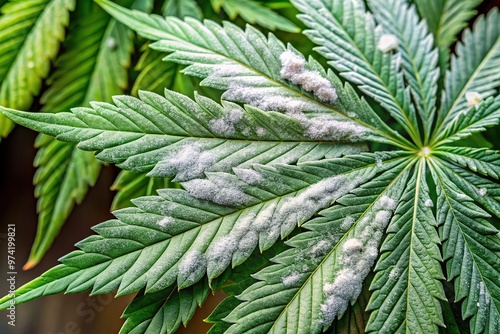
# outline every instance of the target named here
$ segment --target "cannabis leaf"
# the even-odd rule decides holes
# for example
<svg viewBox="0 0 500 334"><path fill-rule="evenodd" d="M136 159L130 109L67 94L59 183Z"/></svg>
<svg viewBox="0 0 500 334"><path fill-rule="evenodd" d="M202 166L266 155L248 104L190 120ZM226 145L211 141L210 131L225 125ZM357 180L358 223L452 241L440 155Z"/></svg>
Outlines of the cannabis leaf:
<svg viewBox="0 0 500 334"><path fill-rule="evenodd" d="M109 101L113 95L122 93L127 85L127 67L129 66L132 47L131 31L113 19L96 5L89 8L83 4L79 4L77 12L80 16L71 24L69 36L64 45L66 52L56 60L56 69L48 81L49 87L41 97L42 111L59 111L86 104L94 100ZM38 206L39 220L37 234L25 269L31 268L39 262L54 240L72 210L75 203L80 203L84 198L89 187L95 183L100 171L100 163L89 153L76 149L75 145L56 141L53 137L40 135L35 145L40 148L34 163L38 168L34 181L36 185L35 194L39 197Z"/></svg>
<svg viewBox="0 0 500 334"><path fill-rule="evenodd" d="M469 139L500 123L500 84L498 10L478 18L471 29L466 29L452 56L449 49L466 21L473 15L477 1L441 1L372 0L367 3L355 0L292 0L318 52L337 73L320 65L322 60L304 56L291 45L285 45L273 33L266 36L251 26L242 29L234 24L156 16L124 8L105 0L97 1L107 12L143 37L153 41L142 57L136 88L143 84L149 91L134 89L139 98L121 95L113 97L113 103L91 102L91 108L73 108L70 113L28 113L3 106L0 112L17 123L95 153L97 158L124 169L114 186L121 191L115 200L115 219L96 225L95 234L76 244L79 249L61 258L61 264L15 291L17 305L47 294L89 291L94 294L116 291L119 296L140 291L125 312L124 333L174 333L181 323L186 323L211 290L221 289L228 295L207 320L214 323L210 333L317 333L326 332L437 333L458 328L455 319L461 316L471 333L500 333L500 186L500 154L497 148L471 147ZM221 102L183 90L178 72L181 67L184 74L201 79L200 85L222 91ZM235 1L213 1L231 15ZM168 1L165 9L181 11L178 2ZM0 308L7 308L11 302L9 295L0 300ZM198 15L190 1L181 9ZM426 4L437 12L422 14ZM239 9L257 1L238 2ZM159 66L161 54L168 63Z"/></svg>
<svg viewBox="0 0 500 334"><path fill-rule="evenodd" d="M2 14L0 18L0 72L0 104L13 108L26 109L30 107L33 101L33 97L39 93L43 80L48 74L51 60L55 58L61 41L64 37L65 29L69 21L69 12L75 8L75 0L37 0L29 2L17 0L12 0L1 8ZM9 120L0 114L0 137L6 137L14 126Z"/></svg>

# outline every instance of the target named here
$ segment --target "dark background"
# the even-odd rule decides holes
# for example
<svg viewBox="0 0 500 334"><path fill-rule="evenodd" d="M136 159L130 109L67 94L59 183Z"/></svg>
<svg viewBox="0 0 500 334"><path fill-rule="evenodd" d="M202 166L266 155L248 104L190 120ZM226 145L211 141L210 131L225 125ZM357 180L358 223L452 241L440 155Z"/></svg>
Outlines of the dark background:
<svg viewBox="0 0 500 334"><path fill-rule="evenodd" d="M82 204L76 207L59 236L40 264L28 271L22 271L22 267L26 261L35 235L37 222L36 209L36 202L32 180L35 170L32 165L36 151L32 145L37 133L21 127L16 127L9 137L0 141L0 295L5 295L8 291L6 269L7 252L5 243L8 224L16 224L16 259L17 277L16 286L18 287L37 277L50 268L58 264L57 259L75 249L74 244L92 233L90 227L113 217L108 211L114 194L109 189L119 171L113 166L104 167L97 183L90 191ZM122 297L114 299L107 295L89 300L88 294L83 294L47 296L16 307L16 328L7 325L8 320L4 312L0 312L0 334L99 334L118 333L123 321L119 317L133 296ZM210 326L202 322L220 299L221 295L209 298L207 308L199 311L184 333L205 333ZM500 6L500 0L483 1L479 9L483 13L496 6Z"/></svg>

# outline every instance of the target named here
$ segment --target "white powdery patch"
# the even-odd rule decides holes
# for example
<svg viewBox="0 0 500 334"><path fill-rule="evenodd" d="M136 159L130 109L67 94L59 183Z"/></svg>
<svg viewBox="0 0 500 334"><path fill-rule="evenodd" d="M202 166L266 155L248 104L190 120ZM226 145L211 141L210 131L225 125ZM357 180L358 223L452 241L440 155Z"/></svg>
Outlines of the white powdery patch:
<svg viewBox="0 0 500 334"><path fill-rule="evenodd" d="M180 275L184 276L188 282L193 282L201 275L205 272L206 266L206 260L204 254L196 250L195 251L191 251L186 254L179 265L178 270Z"/></svg>
<svg viewBox="0 0 500 334"><path fill-rule="evenodd" d="M290 231L300 223L311 217L315 213L319 210L326 207L339 197L347 193L357 186L358 181L355 179L350 179L340 176L334 176L322 180L317 183L312 185L295 197L289 200L279 208L274 217L273 223L281 225L283 231Z"/></svg>
<svg viewBox="0 0 500 334"><path fill-rule="evenodd" d="M226 179L220 178L216 178L214 179L195 179L183 183L184 187L191 196L198 199L207 200L225 206L236 206L248 203L253 198L244 193L239 186Z"/></svg>
<svg viewBox="0 0 500 334"><path fill-rule="evenodd" d="M376 159L376 165L378 168L382 168L383 166L383 162L382 158L378 157Z"/></svg>
<svg viewBox="0 0 500 334"><path fill-rule="evenodd" d="M235 131L235 125L240 122L244 115L242 110L237 108L232 108L228 113L228 114L220 118L209 121L209 126L211 130L218 134L229 135L233 134Z"/></svg>
<svg viewBox="0 0 500 334"><path fill-rule="evenodd" d="M326 240L321 240L313 245L310 250L310 254L314 257L322 256L323 255L327 252L332 249L332 244L330 241Z"/></svg>
<svg viewBox="0 0 500 334"><path fill-rule="evenodd" d="M197 143L193 143L191 144L186 144L179 150L173 154L174 156L160 162L160 164L156 166L158 172L164 175L176 175L175 180L178 181L184 181L194 179L203 176L205 171L209 169L213 165L215 158L214 154L209 151L204 151L201 145Z"/></svg>
<svg viewBox="0 0 500 334"><path fill-rule="evenodd" d="M433 207L433 203L431 199L427 199L424 204L425 204L426 207Z"/></svg>
<svg viewBox="0 0 500 334"><path fill-rule="evenodd" d="M234 168L234 171L238 178L244 182L250 185L255 185L262 181L263 177L261 174L254 170L250 169Z"/></svg>
<svg viewBox="0 0 500 334"><path fill-rule="evenodd" d="M305 69L306 61L302 56L295 53L290 50L286 50L280 55L281 67L280 75L285 79L293 83L302 87L303 89L312 93L322 101L327 102L335 101L338 97L335 88L333 88L330 81L325 78L318 72Z"/></svg>
<svg viewBox="0 0 500 334"><path fill-rule="evenodd" d="M478 191L479 195L481 196L485 196L487 193L487 189L485 188L480 188Z"/></svg>
<svg viewBox="0 0 500 334"><path fill-rule="evenodd" d="M344 141L356 142L357 141L363 140L363 136L366 132L365 128L351 122L347 122L335 120L327 116L323 115L322 116L309 118L304 113L288 113L286 114L298 120L303 126L305 130L304 135L310 138L319 140Z"/></svg>
<svg viewBox="0 0 500 334"><path fill-rule="evenodd" d="M465 97L466 97L467 105L468 108L475 106L478 106L483 100L482 96L477 92L466 92Z"/></svg>
<svg viewBox="0 0 500 334"><path fill-rule="evenodd" d="M321 321L323 325L328 325L337 317L342 316L350 303L354 303L358 297L361 291L363 282L378 257L378 244L397 204L397 202L387 196L382 196L373 207L373 212L366 215L358 224L361 232L356 238L352 238L345 240L342 246L341 262L342 266L332 283L327 283L322 287L326 298L320 309L322 313Z"/></svg>
<svg viewBox="0 0 500 334"><path fill-rule="evenodd" d="M290 287L296 284L300 279L300 274L296 272L292 272L291 274L282 278L282 282L286 287Z"/></svg>
<svg viewBox="0 0 500 334"><path fill-rule="evenodd" d="M209 271L221 272L228 267L235 253L239 252L247 256L251 254L258 242L258 231L252 223L255 219L256 215L252 213L239 220L228 235L223 236L210 246L206 254L207 264Z"/></svg>
<svg viewBox="0 0 500 334"><path fill-rule="evenodd" d="M355 218L351 216L346 216L348 217L345 217L341 225L341 229L344 231L346 231L352 226L355 221Z"/></svg>
<svg viewBox="0 0 500 334"><path fill-rule="evenodd" d="M391 34L383 34L380 38L377 47L380 50L385 53L393 50L398 49L397 48L399 44L396 36Z"/></svg>
<svg viewBox="0 0 500 334"><path fill-rule="evenodd" d="M174 217L166 216L164 218L159 221L158 222L157 224L163 228L167 228L171 226L175 221Z"/></svg>

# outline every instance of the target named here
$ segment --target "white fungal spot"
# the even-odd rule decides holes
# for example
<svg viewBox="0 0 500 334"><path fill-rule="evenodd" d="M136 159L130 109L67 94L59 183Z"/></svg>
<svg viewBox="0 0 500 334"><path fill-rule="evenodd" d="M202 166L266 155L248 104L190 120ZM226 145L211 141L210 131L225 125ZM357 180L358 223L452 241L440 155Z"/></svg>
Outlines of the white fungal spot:
<svg viewBox="0 0 500 334"><path fill-rule="evenodd" d="M254 170L250 169L234 168L234 171L236 175L237 175L239 179L248 184L253 185L258 184L263 178L261 174Z"/></svg>
<svg viewBox="0 0 500 334"><path fill-rule="evenodd" d="M359 182L355 179L350 179L340 176L335 176L324 179L302 191L299 195L289 200L280 207L274 217L273 221L281 222L282 230L288 232L292 230L299 223L303 222L319 210L326 207L339 197L347 193L352 189L356 187Z"/></svg>
<svg viewBox="0 0 500 334"><path fill-rule="evenodd" d="M229 135L233 134L235 131L235 125L240 122L243 117L243 110L236 108L232 108L228 113L228 114L220 118L209 121L209 126L211 130L218 134Z"/></svg>
<svg viewBox="0 0 500 334"><path fill-rule="evenodd" d="M378 168L382 168L383 166L383 162L382 158L378 157L376 159L376 165Z"/></svg>
<svg viewBox="0 0 500 334"><path fill-rule="evenodd" d="M286 287L290 287L296 284L300 279L300 274L296 272L292 272L291 274L282 278L282 282Z"/></svg>
<svg viewBox="0 0 500 334"><path fill-rule="evenodd" d="M487 193L487 189L485 188L480 188L478 191L479 195L481 196L485 196Z"/></svg>
<svg viewBox="0 0 500 334"><path fill-rule="evenodd" d="M468 108L475 106L478 106L483 100L482 96L477 92L466 92L465 97L466 97L467 105Z"/></svg>
<svg viewBox="0 0 500 334"><path fill-rule="evenodd" d="M185 254L178 268L179 274L185 277L188 282L194 282L197 278L203 274L206 268L206 262L204 254L196 250L189 252Z"/></svg>
<svg viewBox="0 0 500 334"><path fill-rule="evenodd" d="M280 59L282 67L280 73L283 78L290 81L295 84L300 86L305 90L311 92L323 102L330 102L336 100L337 98L336 90L332 86L330 81L322 76L319 72L307 70L305 69L306 61L302 56L295 53L290 50L287 50L280 55Z"/></svg>
<svg viewBox="0 0 500 334"><path fill-rule="evenodd" d="M379 50L385 53L393 50L398 49L397 48L399 44L396 36L391 34L383 34L380 38L377 46Z"/></svg>
<svg viewBox="0 0 500 334"><path fill-rule="evenodd" d="M168 228L169 227L175 222L174 218L169 216L165 216L164 218L160 220L157 224L160 226L164 228Z"/></svg>
<svg viewBox="0 0 500 334"><path fill-rule="evenodd" d="M27 67L31 69L35 67L35 63L32 61L28 61L27 66Z"/></svg>
<svg viewBox="0 0 500 334"><path fill-rule="evenodd" d="M185 144L181 149L174 153L172 157L162 161L156 166L154 171L158 174L169 176L175 175L175 181L184 181L197 178L204 176L204 172L210 168L214 162L215 158L214 154L209 151L204 151L201 145L197 143L190 144Z"/></svg>
<svg viewBox="0 0 500 334"><path fill-rule="evenodd" d="M433 201L431 199L427 199L425 202L425 206L428 207L433 207Z"/></svg>
<svg viewBox="0 0 500 334"><path fill-rule="evenodd" d="M213 179L195 179L183 183L184 187L191 196L198 199L207 200L225 206L236 206L244 204L251 200L251 197L243 192L239 186L226 179L220 178Z"/></svg>
<svg viewBox="0 0 500 334"><path fill-rule="evenodd" d="M116 39L114 37L110 36L106 41L106 47L107 47L112 50L114 50L116 49L118 45Z"/></svg>
<svg viewBox="0 0 500 334"><path fill-rule="evenodd" d="M400 275L400 271L398 267L394 267L390 272L389 274L389 278L394 279L394 280L398 279Z"/></svg>
<svg viewBox="0 0 500 334"><path fill-rule="evenodd" d="M316 117L307 117L303 112L286 113L286 114L296 119L301 123L305 130L304 132L304 136L314 139L321 140L319 139L335 141L349 141L353 142L363 140L362 136L366 133L366 128L362 127L351 122L339 121L331 118L325 115L323 115Z"/></svg>
<svg viewBox="0 0 500 334"><path fill-rule="evenodd" d="M362 232L359 236L345 240L342 246L342 264L343 268L337 273L333 283L327 283L322 287L326 298L321 307L322 324L327 325L331 323L336 317L341 317L348 307L349 303L354 303L361 291L363 281L370 271L378 255L378 244L382 238L384 231L397 204L395 201L387 196L382 196L373 207L374 212L365 214L365 217L358 222L357 230Z"/></svg>
<svg viewBox="0 0 500 334"><path fill-rule="evenodd" d="M322 240L316 243L312 247L310 251L311 255L315 257L323 255L330 250L331 250L332 246L331 242L326 240Z"/></svg>
<svg viewBox="0 0 500 334"><path fill-rule="evenodd" d="M346 216L348 217L345 217L341 225L341 229L344 231L347 231L352 225L355 221L354 217L350 216Z"/></svg>

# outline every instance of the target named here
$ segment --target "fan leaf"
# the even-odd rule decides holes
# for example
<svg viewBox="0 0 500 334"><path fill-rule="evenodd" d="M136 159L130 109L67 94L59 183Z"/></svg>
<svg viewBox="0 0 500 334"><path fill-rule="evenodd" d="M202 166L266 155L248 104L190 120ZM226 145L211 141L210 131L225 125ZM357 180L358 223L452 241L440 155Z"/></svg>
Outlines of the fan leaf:
<svg viewBox="0 0 500 334"><path fill-rule="evenodd" d="M152 93L140 92L141 100L125 96L114 96L116 106L105 103L92 103L93 108L76 108L70 113L27 113L0 107L1 111L17 122L41 132L54 136L63 141L77 142L79 148L91 151L98 151L97 158L103 161L114 163L122 168L136 172L149 172L148 176L159 177L175 177L173 181L181 181L202 177L205 171L228 171L237 166L248 167L255 163L291 163L337 156L363 148L362 144L340 144L333 142L324 142L329 138L313 139L308 136L307 128L296 120L280 113L266 112L248 107L244 110L235 104L225 102L223 107L204 97L197 96L197 102L175 92L166 91L165 98ZM349 138L349 134L338 132L335 136ZM353 130L348 126L347 131Z"/></svg>
<svg viewBox="0 0 500 334"><path fill-rule="evenodd" d="M293 0L292 2L303 14L299 16L306 26L311 29L304 32L313 42L319 45L316 50L330 61L328 62L347 79L356 84L364 93L373 98L383 106L406 131L417 145L421 144L420 133L416 116L411 100L409 90L405 88L403 74L399 70L400 56L391 52L384 53L378 48L383 32L381 28L377 26L372 16L368 15L362 2L354 0L331 1L323 0Z"/></svg>
<svg viewBox="0 0 500 334"><path fill-rule="evenodd" d="M425 178L427 166L425 160L421 159L417 163L414 174L408 183L394 217L387 230L387 236L382 245L380 258L375 268L376 273L370 288L373 292L367 310L372 312L366 330L372 332L394 333L398 332L425 333L438 333L438 326L444 326L440 303L438 299L445 299L443 287L439 280L444 279L439 262L442 260L438 245L440 241L436 228L437 224L432 211L432 201L429 196L429 191Z"/></svg>
<svg viewBox="0 0 500 334"><path fill-rule="evenodd" d="M250 174L259 173L259 181L249 178L249 170L238 170L242 181L232 174L216 173L208 175L209 179L196 181L210 181L218 185L217 191L218 195L200 196L205 190L196 182L190 181L183 184L187 190L165 189L157 191L159 195L135 199L136 208L127 208L114 212L117 218L93 227L98 234L87 238L77 244L79 249L60 259L62 264L17 290L15 297L16 303L23 303L39 296L65 291L69 293L81 292L91 289L93 294L102 294L118 289L118 296L146 288L146 293L154 293L176 283L181 289L190 286L201 280L206 273L210 281L224 272L229 265L236 266L244 262L258 245L261 250L269 249L281 235L283 239L296 228L297 224L308 220L320 209L327 206L360 184L372 179L379 169L376 157L372 155L360 155L314 163L303 167L282 166L274 168L262 166ZM387 166L398 163L397 154L387 156ZM0 307L8 307L10 303L8 295L0 301ZM288 210L294 203L302 203L300 210ZM217 204L221 199L226 196L224 205Z"/></svg>
<svg viewBox="0 0 500 334"><path fill-rule="evenodd" d="M446 261L447 275L448 280L454 280L455 290L455 301L462 301L462 315L464 319L472 316L470 323L471 333L494 333L498 331L500 315L500 287L497 282L500 274L500 240L497 235L498 230L486 220L491 216L476 205L467 194L463 194L446 175L448 168L444 169L438 164L434 164L433 173L438 193L437 214L438 223L442 226L441 238L443 242L443 256Z"/></svg>
<svg viewBox="0 0 500 334"><path fill-rule="evenodd" d="M386 33L396 36L399 45L398 50L400 53L402 65L405 75L408 84L411 88L412 93L416 95L414 98L423 126L424 138L424 144L428 141L436 112L436 102L439 74L437 49L434 49L432 35L428 33L427 26L425 21L419 21L419 18L414 7L409 7L405 1L397 0L383 1L385 0L372 0L370 3L370 8L375 18L381 25Z"/></svg>
<svg viewBox="0 0 500 334"><path fill-rule="evenodd" d="M243 301L224 320L233 324L226 333L319 333L328 328L334 319L342 316L350 304L354 304L360 293L362 284L377 256L377 249L385 228L397 203L397 199L404 187L407 176L408 159L389 160L379 170L381 174L369 182L362 185L350 194L340 198L333 207L320 212L320 217L301 225L308 230L285 242L292 247L272 259L276 264L265 268L253 276L260 280L237 297Z"/></svg>
<svg viewBox="0 0 500 334"><path fill-rule="evenodd" d="M450 122L454 122L457 117L468 109L468 102L466 98L466 93L477 92L483 100L491 96L495 96L500 85L500 26L496 23L500 20L498 9L492 9L487 16L480 16L475 22L472 30L466 29L463 34L462 41L456 46L456 53L451 60L451 68L446 74L442 105L438 113L436 129L434 133L435 136L441 136Z"/></svg>
<svg viewBox="0 0 500 334"><path fill-rule="evenodd" d="M123 92L127 85L127 68L130 63L130 54L132 50L131 31L110 17L95 4L88 10L81 4L78 11L80 15L71 25L69 37L64 44L66 51L56 62L56 69L48 80L49 86L40 99L43 104L42 111L68 111L73 107L84 105L94 100L110 101L112 96ZM40 134L37 145L39 149L34 163L38 168L34 180L38 202L39 221L36 237L25 269L31 268L39 262L54 240L74 207L84 199L89 187L94 185L100 172L100 163L94 158L92 153L79 150L71 143L61 143L50 137Z"/></svg>
<svg viewBox="0 0 500 334"><path fill-rule="evenodd" d="M50 64L57 54L60 42L65 38L65 28L69 22L69 12L75 8L75 0L32 0L28 1L14 0L2 6L2 14L0 19L0 105L20 109L26 109L30 107L34 98L40 91L43 79L49 74ZM0 136L7 136L14 124L0 114Z"/></svg>

